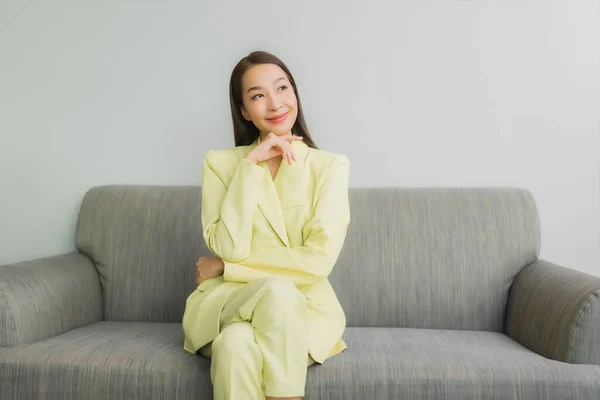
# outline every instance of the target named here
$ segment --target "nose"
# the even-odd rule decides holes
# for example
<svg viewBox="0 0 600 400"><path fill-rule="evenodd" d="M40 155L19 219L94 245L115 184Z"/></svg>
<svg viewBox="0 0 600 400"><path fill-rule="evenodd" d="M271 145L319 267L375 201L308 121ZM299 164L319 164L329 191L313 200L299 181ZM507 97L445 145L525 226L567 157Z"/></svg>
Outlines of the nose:
<svg viewBox="0 0 600 400"><path fill-rule="evenodd" d="M282 107L281 100L277 97L279 96L269 96L269 106L272 111L275 111Z"/></svg>

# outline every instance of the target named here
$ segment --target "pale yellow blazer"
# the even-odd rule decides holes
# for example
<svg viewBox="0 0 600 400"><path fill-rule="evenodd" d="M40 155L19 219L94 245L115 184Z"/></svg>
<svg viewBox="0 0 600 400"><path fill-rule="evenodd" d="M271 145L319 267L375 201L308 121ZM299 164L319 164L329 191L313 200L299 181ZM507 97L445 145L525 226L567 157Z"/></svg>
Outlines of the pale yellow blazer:
<svg viewBox="0 0 600 400"><path fill-rule="evenodd" d="M281 276L291 279L307 300L310 327L309 354L319 363L345 349L346 345L341 338L346 324L344 312L328 280L329 275L338 257L344 242L350 218L348 195L349 161L345 156L310 148L302 142L292 142L297 161L290 166L284 158L273 180L266 163L253 164L245 159L246 155L259 141L251 145L211 151L205 157L202 178L202 221L204 238L210 250L225 262L224 275L203 281L187 299L183 322L185 341L184 348L190 352L195 352L218 336L221 309L229 294L240 284L271 276Z"/></svg>

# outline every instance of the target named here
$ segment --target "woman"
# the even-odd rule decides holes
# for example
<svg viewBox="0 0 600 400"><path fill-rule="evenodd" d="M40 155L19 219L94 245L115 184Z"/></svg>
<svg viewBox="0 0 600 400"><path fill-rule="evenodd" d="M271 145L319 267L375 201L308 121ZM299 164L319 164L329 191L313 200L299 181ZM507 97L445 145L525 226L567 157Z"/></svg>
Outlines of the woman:
<svg viewBox="0 0 600 400"><path fill-rule="evenodd" d="M307 367L315 362L320 363L347 348L341 337L346 323L344 311L327 279L341 250L349 221L348 187L349 161L345 156L317 150L306 126L295 82L289 70L277 57L265 52L253 52L239 62L232 72L230 83L230 101L236 148L211 151L205 156L202 179L202 221L204 238L214 257L201 257L197 264L197 288L187 299L183 323L186 351L211 357L211 376L215 399L297 399L304 395Z"/></svg>

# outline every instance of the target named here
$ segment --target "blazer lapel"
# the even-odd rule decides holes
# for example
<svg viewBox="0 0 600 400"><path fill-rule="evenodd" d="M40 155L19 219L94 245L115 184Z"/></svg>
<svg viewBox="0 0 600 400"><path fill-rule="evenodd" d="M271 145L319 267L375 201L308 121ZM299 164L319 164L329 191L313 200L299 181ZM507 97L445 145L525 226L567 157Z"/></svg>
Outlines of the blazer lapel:
<svg viewBox="0 0 600 400"><path fill-rule="evenodd" d="M290 247L289 240L285 226L281 204L270 172L266 162L257 164L265 170L266 176L263 182L263 190L258 202L258 206L274 231L286 247ZM248 147L246 154L254 147L258 144L260 139ZM280 165L280 169L284 165ZM279 170L277 175L279 175Z"/></svg>
<svg viewBox="0 0 600 400"><path fill-rule="evenodd" d="M266 182L264 189L264 195L258 203L259 207L265 216L272 228L285 246L289 248L289 240L285 226L281 207L274 187L272 183L265 180Z"/></svg>
<svg viewBox="0 0 600 400"><path fill-rule="evenodd" d="M302 176L308 151L308 146L302 142L295 141L291 143L296 156L296 161L291 165L288 164L287 160L282 160L279 170L274 181L275 188L279 198L282 209L285 209L293 200L299 187L302 185Z"/></svg>

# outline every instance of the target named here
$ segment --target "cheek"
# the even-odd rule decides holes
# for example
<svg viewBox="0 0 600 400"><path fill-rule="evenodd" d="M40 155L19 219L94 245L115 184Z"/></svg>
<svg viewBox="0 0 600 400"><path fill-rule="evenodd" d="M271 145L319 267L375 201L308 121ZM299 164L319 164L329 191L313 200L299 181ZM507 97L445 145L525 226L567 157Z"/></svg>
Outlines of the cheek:
<svg viewBox="0 0 600 400"><path fill-rule="evenodd" d="M255 121L261 118L262 117L262 113L259 102L251 102L245 107L249 118L253 121Z"/></svg>
<svg viewBox="0 0 600 400"><path fill-rule="evenodd" d="M298 105L294 104L292 113L293 115L293 120L295 123L295 119L296 121L298 111L297 106Z"/></svg>
<svg viewBox="0 0 600 400"><path fill-rule="evenodd" d="M297 115L297 101L295 96L292 92L292 94L288 99L286 102L288 106L292 111L292 113L294 117L294 121Z"/></svg>
<svg viewBox="0 0 600 400"><path fill-rule="evenodd" d="M298 109L297 108L297 99L293 91L290 91L290 94L288 100L287 98L287 102L290 108Z"/></svg>

